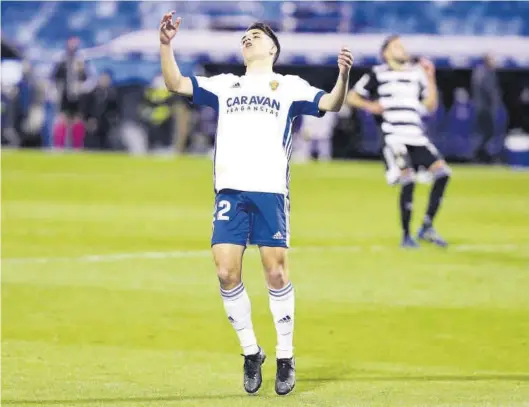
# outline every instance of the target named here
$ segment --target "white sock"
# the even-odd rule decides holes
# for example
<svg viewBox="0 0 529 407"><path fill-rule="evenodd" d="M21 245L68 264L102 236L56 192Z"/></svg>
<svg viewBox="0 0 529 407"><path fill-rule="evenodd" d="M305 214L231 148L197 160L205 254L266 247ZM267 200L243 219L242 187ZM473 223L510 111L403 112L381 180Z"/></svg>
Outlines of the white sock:
<svg viewBox="0 0 529 407"><path fill-rule="evenodd" d="M251 318L251 304L248 295L242 282L237 286L230 290L220 289L226 313L230 322L234 328L238 336L244 355L251 355L259 352L259 348L256 339Z"/></svg>
<svg viewBox="0 0 529 407"><path fill-rule="evenodd" d="M293 338L294 320L295 300L293 287L290 281L286 286L280 289L269 289L269 297L270 309L273 317L277 335L276 357L280 359L293 357Z"/></svg>

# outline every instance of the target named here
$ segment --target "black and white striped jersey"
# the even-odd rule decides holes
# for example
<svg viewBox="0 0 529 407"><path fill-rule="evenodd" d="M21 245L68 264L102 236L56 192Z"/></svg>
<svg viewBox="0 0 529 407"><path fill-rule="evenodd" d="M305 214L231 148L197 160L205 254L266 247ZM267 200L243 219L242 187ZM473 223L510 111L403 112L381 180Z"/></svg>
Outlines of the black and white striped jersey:
<svg viewBox="0 0 529 407"><path fill-rule="evenodd" d="M418 65L411 64L400 70L393 70L386 64L373 67L371 71L361 77L354 87L354 91L364 98L378 100L384 110L382 115L377 117L384 139L387 144L425 145L429 143L426 133L423 117L427 112L422 102L427 95L428 85L425 71Z"/></svg>

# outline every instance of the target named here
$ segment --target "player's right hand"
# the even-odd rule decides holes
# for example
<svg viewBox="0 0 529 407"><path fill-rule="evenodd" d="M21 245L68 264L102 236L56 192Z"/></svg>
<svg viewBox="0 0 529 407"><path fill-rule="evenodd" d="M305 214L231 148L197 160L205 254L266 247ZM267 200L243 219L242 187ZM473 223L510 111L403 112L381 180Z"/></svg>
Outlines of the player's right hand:
<svg viewBox="0 0 529 407"><path fill-rule="evenodd" d="M160 24L160 42L165 45L168 45L175 36L178 31L180 24L182 20L181 17L177 17L173 23L172 18L175 13L173 10L172 12L166 13L163 17Z"/></svg>
<svg viewBox="0 0 529 407"><path fill-rule="evenodd" d="M435 77L435 66L432 61L429 60L425 58L420 58L419 63L424 70L428 77Z"/></svg>

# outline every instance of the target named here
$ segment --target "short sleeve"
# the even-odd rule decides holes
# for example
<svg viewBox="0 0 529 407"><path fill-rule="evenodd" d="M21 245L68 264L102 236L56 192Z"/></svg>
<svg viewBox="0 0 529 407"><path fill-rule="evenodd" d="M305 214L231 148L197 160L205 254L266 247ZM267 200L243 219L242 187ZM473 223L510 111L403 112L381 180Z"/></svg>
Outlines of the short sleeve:
<svg viewBox="0 0 529 407"><path fill-rule="evenodd" d="M319 102L321 98L326 92L316 87L311 86L308 82L296 76L292 76L292 89L294 100L292 106L294 117L300 115L309 115L318 117L322 117L326 112L319 110Z"/></svg>
<svg viewBox="0 0 529 407"><path fill-rule="evenodd" d="M195 105L204 105L209 106L218 111L218 97L220 92L228 87L233 81L237 79L236 75L226 74L222 74L211 77L195 76L190 77L193 87L193 95L192 100Z"/></svg>
<svg viewBox="0 0 529 407"><path fill-rule="evenodd" d="M377 79L375 73L371 71L371 72L364 74L357 82L354 86L354 91L361 96L367 98L373 97L375 92L377 88Z"/></svg>

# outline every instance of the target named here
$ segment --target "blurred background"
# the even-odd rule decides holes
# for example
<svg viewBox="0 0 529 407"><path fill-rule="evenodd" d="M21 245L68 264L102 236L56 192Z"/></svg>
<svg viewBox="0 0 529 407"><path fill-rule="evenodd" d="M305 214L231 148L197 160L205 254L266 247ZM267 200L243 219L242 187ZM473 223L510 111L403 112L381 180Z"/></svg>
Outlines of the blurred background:
<svg viewBox="0 0 529 407"><path fill-rule="evenodd" d="M335 61L340 45L348 44L356 58L351 75L351 87L369 67L380 62L378 51L385 36L399 32L412 55L430 57L436 64L441 101L438 111L427 119L431 138L449 161L495 163L529 166L529 2L397 1L358 2L314 1L307 2L219 1L128 2L123 1L84 2L1 2L2 23L2 148L111 150L139 154L211 154L216 119L214 111L193 106L187 100L167 93L159 65L158 28L160 17L170 9L183 18L182 29L173 43L178 62L184 75L212 75L224 72L244 73L239 47L240 32L256 20L265 21L277 31L283 49L276 69L281 73L296 74L327 91L332 88L337 72ZM297 120L294 159L301 161L312 159L376 159L380 158L381 140L373 117L364 112L346 109L315 122Z"/></svg>

